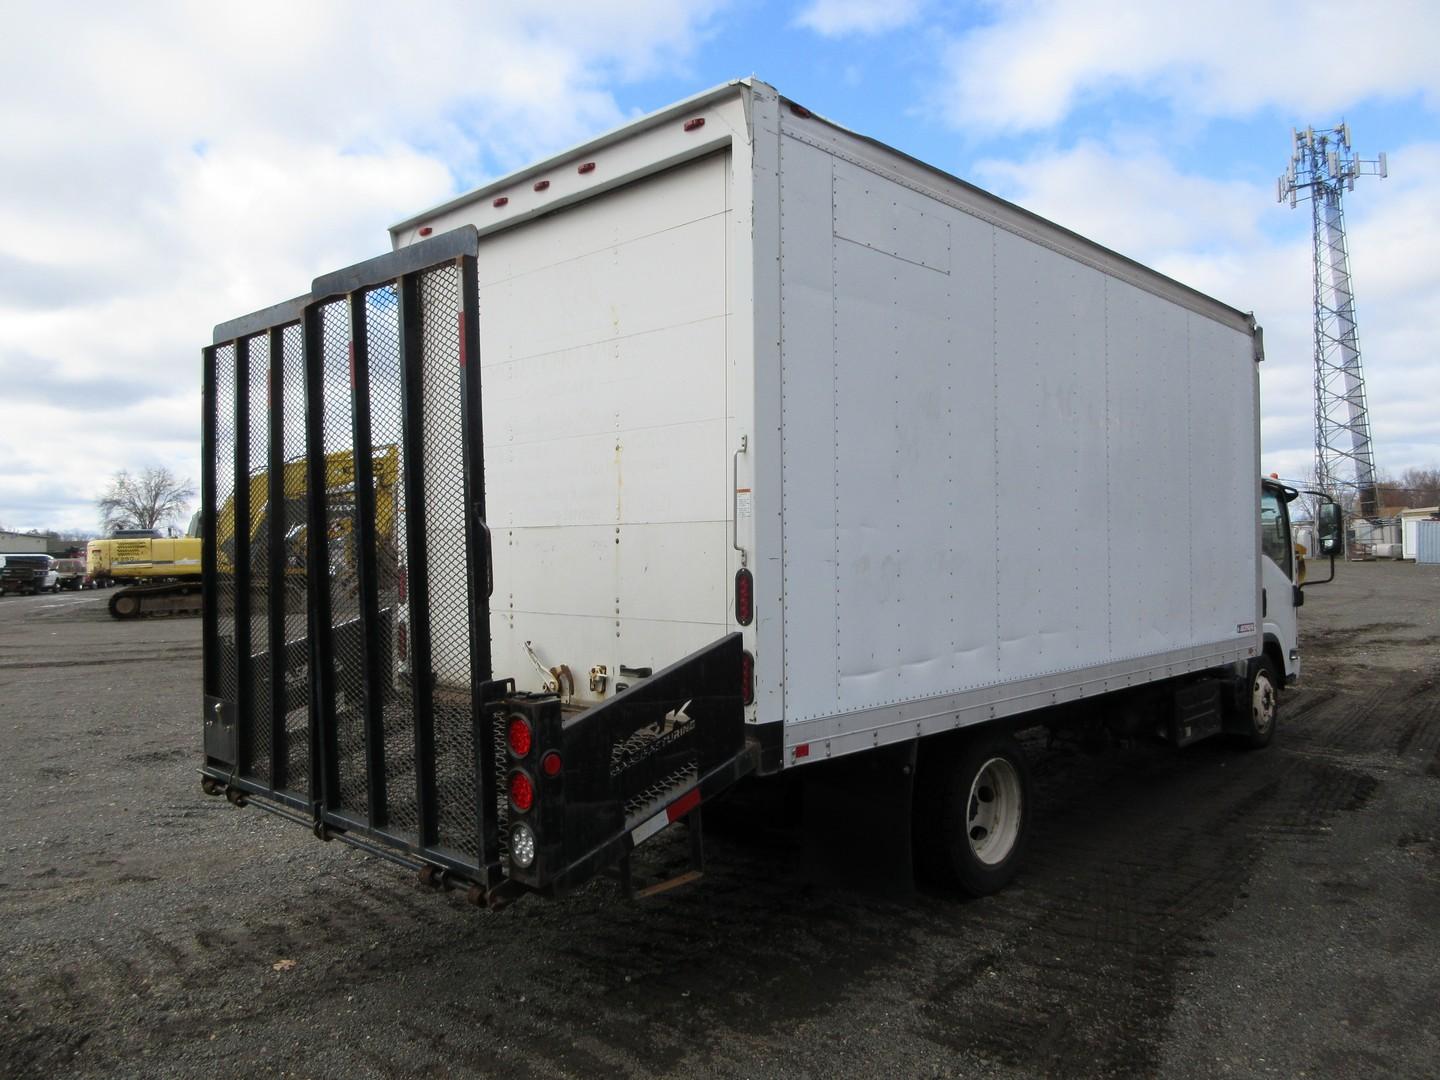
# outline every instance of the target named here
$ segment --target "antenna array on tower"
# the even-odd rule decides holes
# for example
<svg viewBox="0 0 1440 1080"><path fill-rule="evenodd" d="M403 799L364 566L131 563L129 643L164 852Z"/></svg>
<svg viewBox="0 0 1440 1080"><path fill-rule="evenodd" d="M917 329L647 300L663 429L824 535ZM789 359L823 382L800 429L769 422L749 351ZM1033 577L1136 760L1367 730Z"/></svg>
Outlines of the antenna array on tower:
<svg viewBox="0 0 1440 1080"><path fill-rule="evenodd" d="M1314 358L1316 482L1331 497L1348 490L1354 493L1357 513L1373 518L1378 510L1374 459L1356 322L1355 304L1342 207L1342 192L1353 189L1356 176L1371 174L1386 178L1389 169L1385 153L1374 160L1362 160L1353 151L1349 125L1344 123L1327 130L1304 129L1292 131L1292 159L1277 184L1278 199L1294 208L1304 199L1312 203L1314 267Z"/></svg>

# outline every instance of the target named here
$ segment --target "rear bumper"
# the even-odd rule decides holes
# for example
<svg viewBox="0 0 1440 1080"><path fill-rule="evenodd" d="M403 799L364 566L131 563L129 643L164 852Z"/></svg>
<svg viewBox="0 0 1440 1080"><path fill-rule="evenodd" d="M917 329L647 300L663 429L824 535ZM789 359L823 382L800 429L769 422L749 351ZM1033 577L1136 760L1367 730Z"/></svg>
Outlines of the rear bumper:
<svg viewBox="0 0 1440 1080"><path fill-rule="evenodd" d="M491 786L478 774L470 781L495 793L477 803L481 819L493 808L496 818L475 823L482 836L492 829L499 848L498 873L486 874L487 866L437 842L426 843L383 822L265 786L227 764L240 758L254 720L223 699L208 698L203 732L207 762L201 771L206 793L227 795L238 806L253 801L261 808L311 828L320 839L338 839L406 867L440 874L451 884L472 884L474 901L491 907L529 891L552 897L563 895L625 860L640 845L758 768L760 744L746 736L739 690L740 635L732 633L588 711L565 719L554 695L502 694L507 684L488 684L485 726L499 759ZM509 724L518 719L526 722L532 738L523 755L513 751L506 736ZM513 855L515 830L523 826L533 838L534 857L523 866ZM510 778L523 774L532 796L522 811L510 796ZM336 764L341 775L366 768L362 746ZM551 776L541 763L553 753L562 765ZM313 715L311 722L322 729L336 719ZM322 730L314 745L328 742Z"/></svg>

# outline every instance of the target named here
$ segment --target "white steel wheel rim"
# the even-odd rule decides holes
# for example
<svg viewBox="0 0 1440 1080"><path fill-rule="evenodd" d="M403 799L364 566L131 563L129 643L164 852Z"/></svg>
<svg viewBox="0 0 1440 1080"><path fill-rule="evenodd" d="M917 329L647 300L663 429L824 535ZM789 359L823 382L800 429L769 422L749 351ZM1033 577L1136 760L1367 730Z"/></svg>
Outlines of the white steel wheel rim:
<svg viewBox="0 0 1440 1080"><path fill-rule="evenodd" d="M1252 688L1252 717L1255 733L1263 735L1268 731L1273 723L1276 711L1276 693L1274 683L1268 671L1261 667L1256 673Z"/></svg>
<svg viewBox="0 0 1440 1080"><path fill-rule="evenodd" d="M1014 847L1019 834L1023 810L1023 794L1018 771L1012 762L1002 757L994 757L985 762L978 771L972 784L967 805L966 833L971 849L978 860L987 865L997 865L1008 857Z"/></svg>

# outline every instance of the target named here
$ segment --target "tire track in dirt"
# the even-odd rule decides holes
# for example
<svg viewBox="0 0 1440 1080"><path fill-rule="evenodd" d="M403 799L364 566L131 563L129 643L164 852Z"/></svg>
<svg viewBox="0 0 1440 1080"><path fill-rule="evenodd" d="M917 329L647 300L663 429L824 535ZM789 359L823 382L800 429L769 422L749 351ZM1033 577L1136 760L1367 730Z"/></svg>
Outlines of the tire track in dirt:
<svg viewBox="0 0 1440 1080"><path fill-rule="evenodd" d="M614 1075L643 1060L648 1070L676 1070L714 1047L816 1016L926 938L951 942L962 952L958 968L937 957L919 959L927 984L914 1031L935 1045L1037 1073L1143 1073L1152 1067L1176 977L1203 956L1203 926L1231 908L1264 844L1321 838L1328 816L1366 800L1374 782L1362 773L1277 747L1266 755L1200 747L1179 755L1160 750L1117 763L1079 758L1042 771L1044 805L1028 872L1002 896L968 904L931 896L904 907L808 892L784 852L723 847L724 871L661 904L626 905L601 886L554 905L524 905L490 916L418 889L386 868L344 863L309 882L281 919L270 908L227 918L220 908L199 908L182 922L200 930L121 932L65 968L62 1006L39 1024L48 1032L84 1028L117 1000L187 1002L194 1019L171 1018L162 1029L177 1039L209 1033L206 1015L244 1026L279 1011L338 1008L346 992L406 981L432 987L406 1036L365 1050L368 1065L382 1075L411 1076L420 1061L494 1066L499 1047L512 1075ZM515 972L514 985L496 979L492 997L515 1004L474 1025L474 989L446 994L434 981L445 972ZM257 972L267 992L237 1011L214 986L226 972ZM57 1063L73 1038L35 1043L33 1064ZM1316 708L1312 722L1348 732L1330 712L1347 708L1343 694ZM276 975L269 966L286 957L300 957L298 971ZM33 986L26 999L56 998L62 986ZM96 1038L118 1049L127 1043L102 1027ZM566 1039L546 1037L568 1022ZM536 954L558 961L536 967Z"/></svg>
<svg viewBox="0 0 1440 1080"><path fill-rule="evenodd" d="M630 1071L639 1059L651 1069L671 1069L707 1047L760 1030L817 1014L873 967L892 957L886 925L867 903L812 896L788 871L781 853L741 853L729 873L717 876L710 891L679 894L667 902L631 905L603 886L554 905L522 905L498 914L476 912L455 896L441 897L378 865L317 877L281 920L270 906L250 914L208 903L183 913L178 930L119 930L87 946L63 967L64 981L22 976L16 991L27 1000L46 1003L30 1025L41 1029L97 1027L92 1053L124 1056L133 1038L102 1023L113 1002L130 1000L138 1011L170 1013L168 1020L146 1020L151 1038L191 1038L293 1012L342 1009L347 996L411 982L427 988L426 1006L411 1017L410 1036L364 1049L365 1060L381 1075L408 1076L442 1044L449 1066L504 1062L508 1075L596 1075ZM25 1060L27 1073L58 1067L69 1044L46 1036ZM518 1006L496 1011L480 1029L474 1025L476 991ZM238 978L265 988L238 1005L223 983ZM281 958L297 958L296 968L281 974L270 969ZM588 1019L577 1028L575 1003L580 1002ZM836 940L847 942L842 960L833 952ZM762 920L769 925L764 939L753 932ZM571 931L578 921L588 929L579 938ZM755 874L774 883L757 890ZM537 966L536 954L556 959Z"/></svg>

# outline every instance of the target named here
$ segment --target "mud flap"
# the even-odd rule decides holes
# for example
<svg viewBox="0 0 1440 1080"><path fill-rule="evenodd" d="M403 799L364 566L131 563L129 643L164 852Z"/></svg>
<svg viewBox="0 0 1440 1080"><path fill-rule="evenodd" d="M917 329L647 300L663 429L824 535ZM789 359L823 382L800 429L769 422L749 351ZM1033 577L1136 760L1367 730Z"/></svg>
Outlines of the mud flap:
<svg viewBox="0 0 1440 1080"><path fill-rule="evenodd" d="M1257 656L1249 659L1245 666L1243 676L1225 680L1222 689L1222 731L1227 734L1246 735L1251 729L1250 702L1250 684L1262 658Z"/></svg>
<svg viewBox="0 0 1440 1080"><path fill-rule="evenodd" d="M915 768L918 743L917 739L803 768L803 814L806 872L816 884L896 897L908 896L914 892L912 825Z"/></svg>

